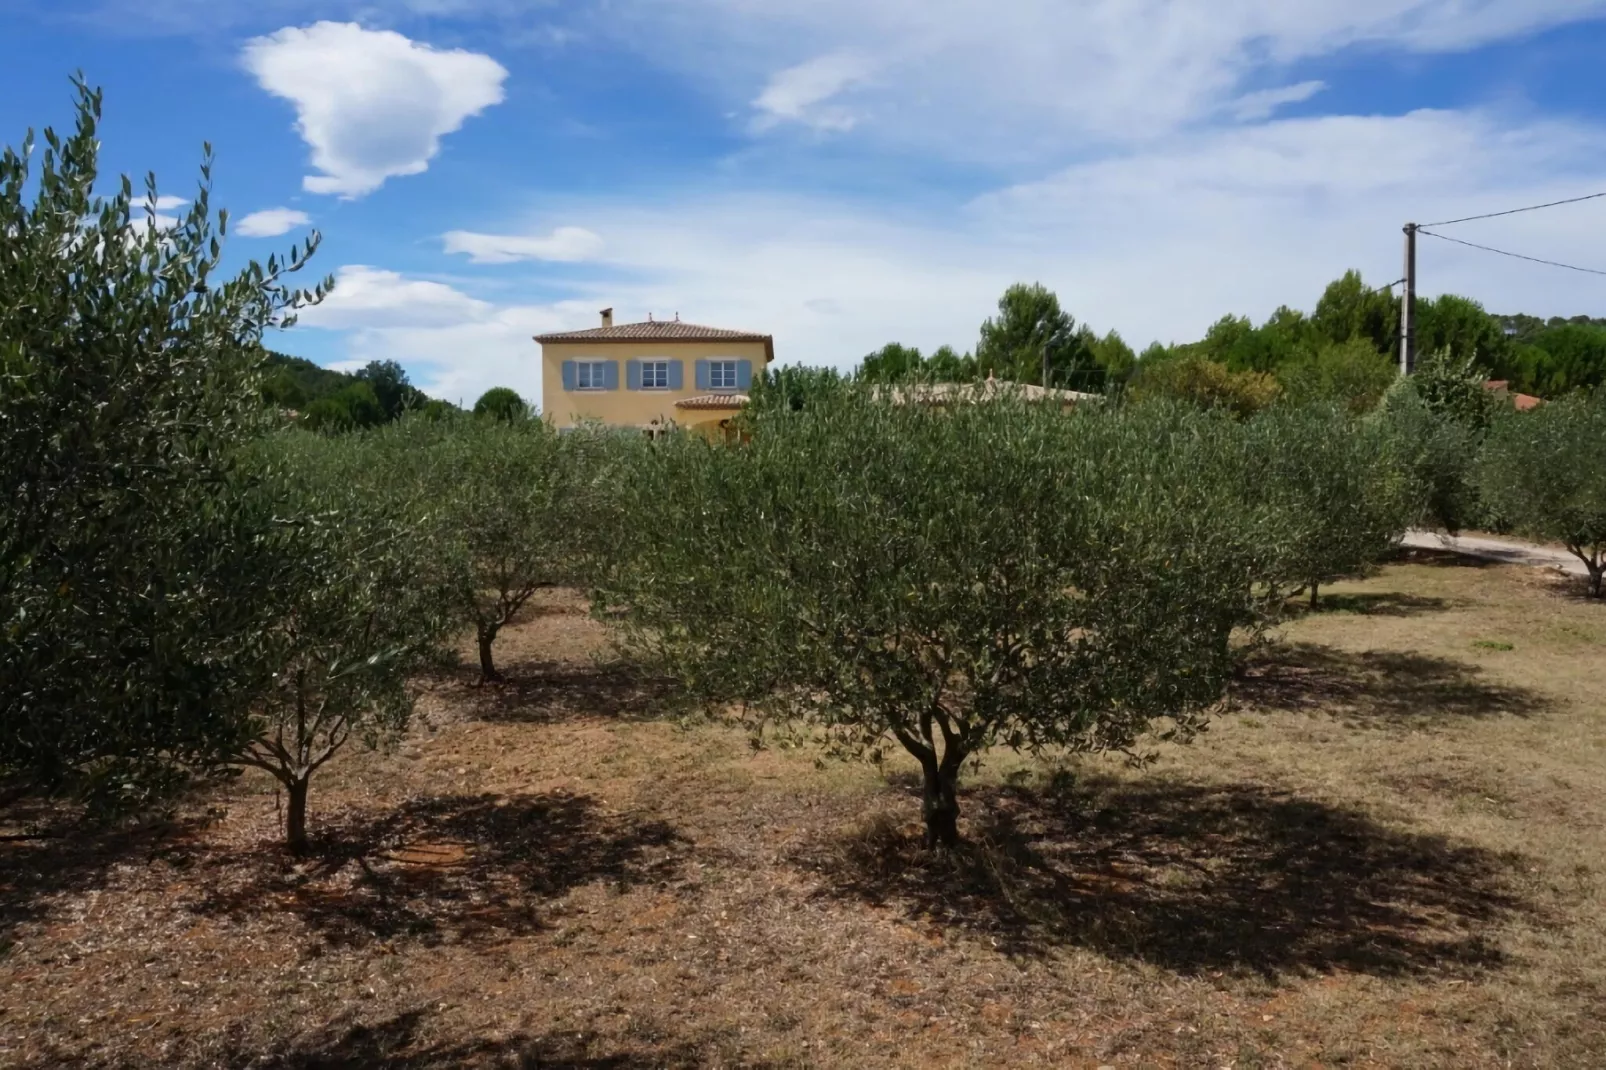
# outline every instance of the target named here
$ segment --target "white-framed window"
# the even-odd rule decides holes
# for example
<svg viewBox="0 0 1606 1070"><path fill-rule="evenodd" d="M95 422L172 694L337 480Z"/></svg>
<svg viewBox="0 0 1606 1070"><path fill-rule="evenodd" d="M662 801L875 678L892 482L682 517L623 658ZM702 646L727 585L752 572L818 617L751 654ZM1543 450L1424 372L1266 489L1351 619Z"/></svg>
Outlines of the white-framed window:
<svg viewBox="0 0 1606 1070"><path fill-rule="evenodd" d="M606 390L606 363L599 361L575 362L575 376L576 390Z"/></svg>
<svg viewBox="0 0 1606 1070"><path fill-rule="evenodd" d="M736 361L710 361L708 366L709 382L710 388L716 390L736 390L738 381Z"/></svg>
<svg viewBox="0 0 1606 1070"><path fill-rule="evenodd" d="M650 390L669 389L669 361L642 361L641 366L641 389Z"/></svg>

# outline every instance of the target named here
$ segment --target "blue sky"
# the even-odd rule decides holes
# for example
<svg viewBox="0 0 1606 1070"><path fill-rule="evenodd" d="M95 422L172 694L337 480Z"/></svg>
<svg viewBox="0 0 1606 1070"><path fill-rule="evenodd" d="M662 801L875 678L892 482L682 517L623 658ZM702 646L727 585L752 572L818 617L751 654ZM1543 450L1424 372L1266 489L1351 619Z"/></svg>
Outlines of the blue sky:
<svg viewBox="0 0 1606 1070"><path fill-rule="evenodd" d="M848 366L884 341L969 347L1003 287L1016 280L1044 281L1078 318L1135 343L1190 339L1227 311L1261 318L1281 303L1310 308L1325 282L1351 266L1379 284L1399 276L1400 226L1606 190L1606 0L541 0L411 0L349 3L294 0L0 0L0 136L15 145L26 127L69 123L71 71L105 88L104 163L109 171L158 172L164 194L189 196L203 139L217 148L214 197L237 221L229 255L262 258L317 226L325 238L315 266L339 278L332 298L272 344L332 365L394 357L429 391L456 400L504 383L539 401L537 331L594 324L599 307L774 333L781 361ZM1466 293L1498 311L1606 315L1606 281L1422 239L1422 289ZM1553 259L1606 268L1606 200L1454 228L1457 237Z"/></svg>

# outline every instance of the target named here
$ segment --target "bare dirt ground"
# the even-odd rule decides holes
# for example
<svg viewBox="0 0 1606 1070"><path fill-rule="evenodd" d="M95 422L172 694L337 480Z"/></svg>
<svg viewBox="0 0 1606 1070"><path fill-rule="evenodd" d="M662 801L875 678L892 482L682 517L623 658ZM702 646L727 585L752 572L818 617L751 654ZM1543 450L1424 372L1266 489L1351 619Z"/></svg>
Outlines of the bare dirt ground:
<svg viewBox="0 0 1606 1070"><path fill-rule="evenodd" d="M421 704L428 718L394 754L346 753L313 782L314 857L295 863L276 847L276 794L268 780L249 775L153 825L93 833L72 824L69 812L18 802L1 812L0 1067L997 1067L1592 1067L1606 1065L1606 610L1538 572L1418 552L1369 581L1335 586L1322 611L1295 620L1239 681L1235 707L1192 747L1167 749L1144 771L1102 758L1050 764L993 756L962 797L970 848L961 859L934 862L918 851L918 792L908 769L817 763L812 753L756 751L739 731L657 722L661 691L607 663L604 635L571 598L541 606L499 644L508 685L474 690L470 674L430 681Z"/></svg>

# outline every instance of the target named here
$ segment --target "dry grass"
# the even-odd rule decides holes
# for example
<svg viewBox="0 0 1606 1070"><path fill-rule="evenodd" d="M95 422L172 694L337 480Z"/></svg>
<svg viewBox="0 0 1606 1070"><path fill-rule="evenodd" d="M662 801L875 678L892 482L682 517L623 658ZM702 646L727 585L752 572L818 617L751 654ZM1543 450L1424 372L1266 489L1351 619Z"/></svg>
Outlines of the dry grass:
<svg viewBox="0 0 1606 1070"><path fill-rule="evenodd" d="M16 802L0 813L0 849L0 1066L525 1067L883 1066L1584 1067L1606 1064L1606 742L1598 682L1606 662L1606 607L1578 601L1541 574L1421 554L1364 583L1340 585L1245 672L1234 709L1193 747L1168 749L1145 771L1098 759L1048 766L995 755L964 793L968 848L942 859L920 852L911 771L815 763L813 754L754 751L741 734L713 726L683 729L654 720L662 686L594 662L603 637L571 600L543 605L500 644L508 685L476 690L467 676L433 681L422 703L429 719L393 756L347 755L313 785L315 856L295 864L275 847L272 785L249 776L162 824L98 834L71 825L71 815Z"/></svg>

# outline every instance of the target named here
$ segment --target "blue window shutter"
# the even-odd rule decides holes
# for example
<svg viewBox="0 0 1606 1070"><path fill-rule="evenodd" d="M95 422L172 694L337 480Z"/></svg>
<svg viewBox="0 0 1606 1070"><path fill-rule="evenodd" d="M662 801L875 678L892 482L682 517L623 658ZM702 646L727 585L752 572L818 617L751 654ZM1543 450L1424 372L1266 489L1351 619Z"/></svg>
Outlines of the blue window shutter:
<svg viewBox="0 0 1606 1070"><path fill-rule="evenodd" d="M741 360L736 362L736 385L739 390L747 390L751 387L752 375L752 362L748 360Z"/></svg>
<svg viewBox="0 0 1606 1070"><path fill-rule="evenodd" d="M570 360L562 362L562 386L565 391L572 391L576 390L577 374L575 361Z"/></svg>
<svg viewBox="0 0 1606 1070"><path fill-rule="evenodd" d="M695 387L699 390L706 390L711 389L710 382L710 361L700 359L695 362Z"/></svg>
<svg viewBox="0 0 1606 1070"><path fill-rule="evenodd" d="M642 364L640 360L632 359L627 362L626 371L627 389L633 391L642 390Z"/></svg>
<svg viewBox="0 0 1606 1070"><path fill-rule="evenodd" d="M619 370L617 361L608 361L602 363L603 375L603 390L617 390L619 386Z"/></svg>
<svg viewBox="0 0 1606 1070"><path fill-rule="evenodd" d="M683 361L673 360L668 362L667 372L668 376L668 390L683 390Z"/></svg>

